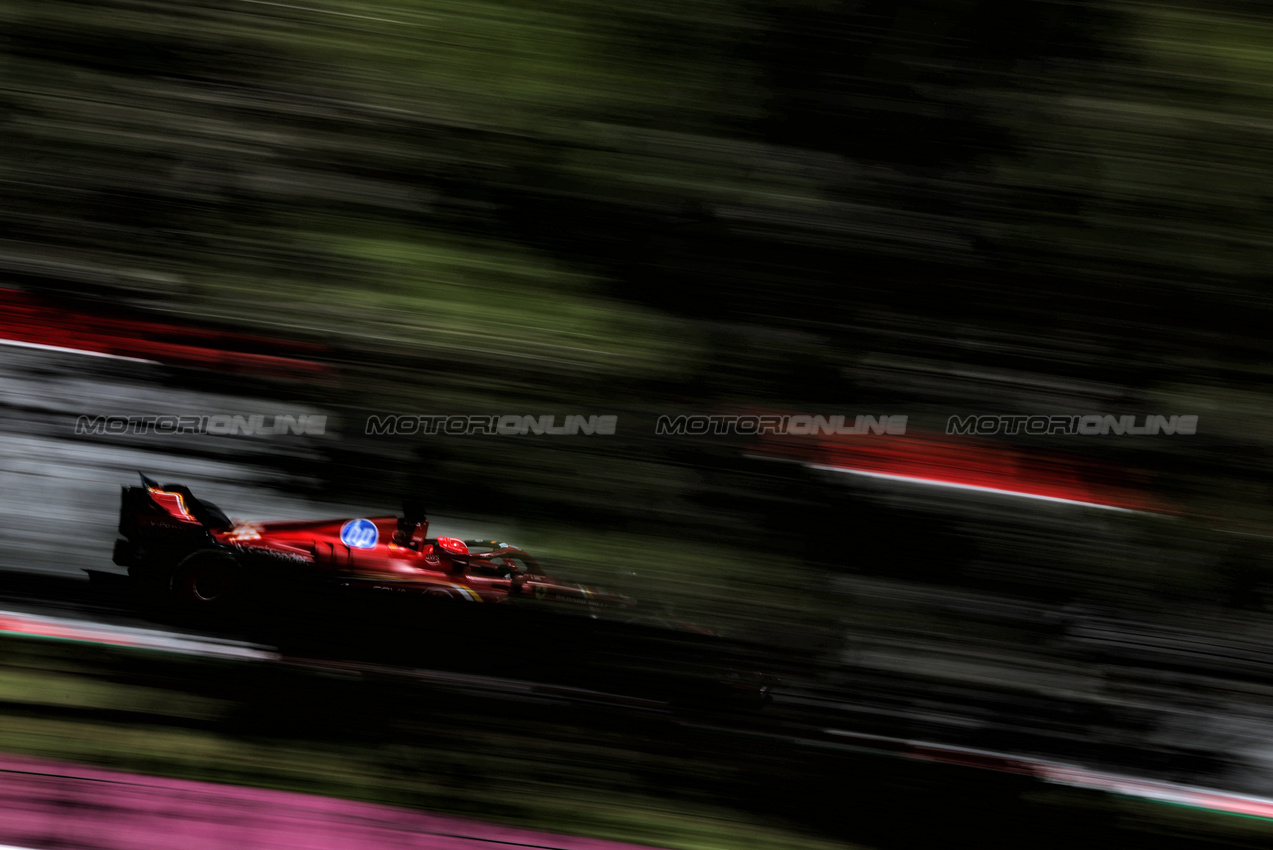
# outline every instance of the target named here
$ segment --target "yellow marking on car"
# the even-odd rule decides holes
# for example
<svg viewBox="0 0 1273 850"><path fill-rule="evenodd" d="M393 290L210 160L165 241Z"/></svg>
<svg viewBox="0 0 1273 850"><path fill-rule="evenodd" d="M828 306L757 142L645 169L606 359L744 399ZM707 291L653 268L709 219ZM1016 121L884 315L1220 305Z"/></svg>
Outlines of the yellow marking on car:
<svg viewBox="0 0 1273 850"><path fill-rule="evenodd" d="M188 519L194 520L194 518L187 508L184 501L182 494L165 490L147 485L147 489L152 496L165 496L174 498L182 516Z"/></svg>
<svg viewBox="0 0 1273 850"><path fill-rule="evenodd" d="M470 600L468 601L482 602L483 600L477 592L469 588L459 585L452 584L449 586L461 592L461 595Z"/></svg>
<svg viewBox="0 0 1273 850"><path fill-rule="evenodd" d="M439 580L427 577L422 577L406 573L383 571L359 571L348 577L354 579L365 579L390 581L403 586L446 588L459 592L460 596L468 601L481 602L485 601L475 590L459 584Z"/></svg>

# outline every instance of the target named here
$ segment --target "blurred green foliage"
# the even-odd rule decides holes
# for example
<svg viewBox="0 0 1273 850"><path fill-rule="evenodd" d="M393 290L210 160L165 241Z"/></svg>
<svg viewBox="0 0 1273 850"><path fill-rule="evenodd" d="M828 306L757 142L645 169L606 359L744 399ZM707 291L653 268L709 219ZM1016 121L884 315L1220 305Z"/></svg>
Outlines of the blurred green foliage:
<svg viewBox="0 0 1273 850"><path fill-rule="evenodd" d="M466 695L394 677L330 674L283 665L250 666L178 659L154 653L116 652L90 646L31 642L6 638L0 672L0 704L5 712L0 749L83 762L124 770L329 795L461 815L560 832L677 848L858 847L775 806L749 814L734 807L730 789L763 781L748 776L747 759L728 755L709 734L695 753L712 761L711 766L697 766L676 741L665 739L669 726L640 719L615 732L610 717L541 706Z"/></svg>
<svg viewBox="0 0 1273 850"><path fill-rule="evenodd" d="M1060 786L991 770L787 741L784 732L747 731L631 714L619 725L609 711L525 702L385 674L356 676L273 663L229 663L117 648L6 637L0 643L1 748L6 751L93 764L112 769L342 797L572 834L685 850L705 848L906 848L958 841L963 844L1125 848L1266 846L1273 826L1267 819L1227 815Z"/></svg>
<svg viewBox="0 0 1273 850"><path fill-rule="evenodd" d="M1258 411L1267 408L1270 228L1268 15L1249 3L920 0L827 4L798 0L701 0L622 7L585 0L542 2L170 0L10 0L0 8L0 275L31 287L102 294L134 305L320 339L336 346L348 379L339 397L303 387L340 411L353 434L369 412L449 412L642 405L644 411L739 400L786 407L888 404L932 411L947 394L981 398L969 369L1009 374L987 405L1027 408L1029 379L1081 378L1105 384L1132 406L1159 403L1201 413L1206 439L1100 446L1101 457L1147 467L1192 509L1267 533L1271 439ZM446 480L452 500L521 513L538 505L564 519L679 523L681 533L739 528L695 499L700 476L667 446L641 443L570 453L473 443L349 448L330 476L333 490L429 476ZM905 363L932 363L937 383L904 390Z"/></svg>

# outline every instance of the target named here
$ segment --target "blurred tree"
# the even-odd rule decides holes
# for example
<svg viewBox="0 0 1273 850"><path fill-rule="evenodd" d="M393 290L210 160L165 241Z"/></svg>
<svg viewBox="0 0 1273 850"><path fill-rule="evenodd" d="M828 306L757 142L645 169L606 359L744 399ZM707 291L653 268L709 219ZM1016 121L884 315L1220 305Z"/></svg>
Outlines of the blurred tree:
<svg viewBox="0 0 1273 850"><path fill-rule="evenodd" d="M1234 385L1264 402L1270 223L1267 18L1248 4L931 0L853 2L701 0L622 7L585 0L363 0L351 3L11 0L0 8L0 182L0 275L42 267L45 285L111 288L133 301L333 341L351 353L348 409L467 404L770 398L788 405L837 402L865 385L841 379L866 352L1048 375L1093 375L1170 400L1199 398L1198 384ZM633 450L630 495L677 487L678 476L638 469ZM1268 437L1246 434L1252 446L1249 474L1265 472ZM519 474L525 487L558 480L529 462ZM1238 391L1211 399L1223 410L1248 403ZM383 375L387 358L411 367ZM910 401L940 399L941 386Z"/></svg>

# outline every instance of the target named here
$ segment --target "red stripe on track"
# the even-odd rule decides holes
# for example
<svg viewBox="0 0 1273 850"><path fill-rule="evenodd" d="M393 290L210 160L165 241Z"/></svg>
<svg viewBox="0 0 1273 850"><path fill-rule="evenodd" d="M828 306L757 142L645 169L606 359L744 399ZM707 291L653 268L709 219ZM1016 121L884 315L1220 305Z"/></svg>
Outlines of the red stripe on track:
<svg viewBox="0 0 1273 850"><path fill-rule="evenodd" d="M294 379L299 378L329 382L337 380L337 369L321 360L330 353L324 346L291 340L271 339L247 333L224 331L193 324L136 319L125 315L88 312L86 308L73 308L34 293L0 287L0 343L4 343L90 355Z"/></svg>

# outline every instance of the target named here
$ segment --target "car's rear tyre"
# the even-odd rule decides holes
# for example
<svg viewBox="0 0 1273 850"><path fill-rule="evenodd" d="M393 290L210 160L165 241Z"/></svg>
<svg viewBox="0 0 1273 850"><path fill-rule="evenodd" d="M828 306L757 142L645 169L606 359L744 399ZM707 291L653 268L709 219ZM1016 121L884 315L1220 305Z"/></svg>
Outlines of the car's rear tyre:
<svg viewBox="0 0 1273 850"><path fill-rule="evenodd" d="M240 567L234 556L219 552L197 552L185 558L177 567L173 577L172 590L180 607L189 613L224 614L236 609L242 601L243 591L243 579Z"/></svg>

